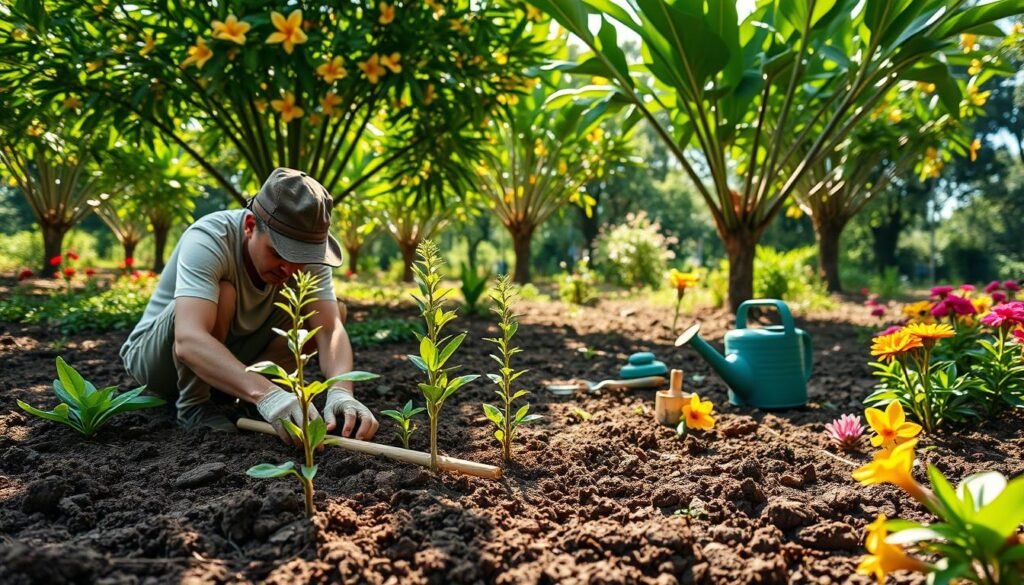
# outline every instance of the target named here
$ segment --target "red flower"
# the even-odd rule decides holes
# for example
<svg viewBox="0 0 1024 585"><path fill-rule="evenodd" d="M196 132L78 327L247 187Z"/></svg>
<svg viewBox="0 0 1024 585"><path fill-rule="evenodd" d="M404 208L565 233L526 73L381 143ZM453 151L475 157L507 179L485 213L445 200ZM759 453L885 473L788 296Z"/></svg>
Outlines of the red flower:
<svg viewBox="0 0 1024 585"><path fill-rule="evenodd" d="M995 280L988 283L984 289L985 293L991 294L1001 288L1001 284L999 280Z"/></svg>
<svg viewBox="0 0 1024 585"><path fill-rule="evenodd" d="M886 313L886 306L878 305L873 308L871 312L872 316L880 317L884 317Z"/></svg>
<svg viewBox="0 0 1024 585"><path fill-rule="evenodd" d="M63 273L65 278L70 278L74 276L76 272L74 268L72 267L68 267L64 269Z"/></svg>
<svg viewBox="0 0 1024 585"><path fill-rule="evenodd" d="M125 268L126 267L130 267L134 266L134 258L132 257L126 257L124 261Z"/></svg>
<svg viewBox="0 0 1024 585"><path fill-rule="evenodd" d="M941 302L937 303L932 310L932 315L936 317L943 317L947 315L951 312L958 315L972 315L977 313L977 309L969 299L948 293Z"/></svg>
<svg viewBox="0 0 1024 585"><path fill-rule="evenodd" d="M1006 301L1007 299L1007 295L1000 291L991 292L991 296L993 303L997 305Z"/></svg>
<svg viewBox="0 0 1024 585"><path fill-rule="evenodd" d="M52 275L53 278L56 279L61 279L62 277L60 271L55 271Z"/></svg>
<svg viewBox="0 0 1024 585"><path fill-rule="evenodd" d="M943 299L953 291L953 287L944 285L945 286L937 286L932 288L930 292L931 296L936 297Z"/></svg>
<svg viewBox="0 0 1024 585"><path fill-rule="evenodd" d="M134 280L138 280L140 278L141 274L138 270L134 270L131 274L131 278Z"/></svg>
<svg viewBox="0 0 1024 585"><path fill-rule="evenodd" d="M57 266L61 264L62 260L63 260L61 255L58 255L51 258L50 257L49 264L52 266Z"/></svg>
<svg viewBox="0 0 1024 585"><path fill-rule="evenodd" d="M1013 335L1017 342L1024 345L1024 329L1016 329L1013 331Z"/></svg>
<svg viewBox="0 0 1024 585"><path fill-rule="evenodd" d="M76 261L80 258L79 257L73 250L68 250L67 255L70 261Z"/></svg>
<svg viewBox="0 0 1024 585"><path fill-rule="evenodd" d="M1012 280L1007 280L1002 283L1002 287L1008 291L1017 292L1021 290L1020 285L1016 281Z"/></svg>
<svg viewBox="0 0 1024 585"><path fill-rule="evenodd" d="M34 276L34 274L32 270L26 268L21 270L18 276L18 280L19 282Z"/></svg>
<svg viewBox="0 0 1024 585"><path fill-rule="evenodd" d="M154 278L156 277L156 273L152 271L147 271L146 273L146 277L149 278Z"/></svg>
<svg viewBox="0 0 1024 585"><path fill-rule="evenodd" d="M87 268L85 271L85 276L90 277L94 276L96 272L93 268Z"/></svg>

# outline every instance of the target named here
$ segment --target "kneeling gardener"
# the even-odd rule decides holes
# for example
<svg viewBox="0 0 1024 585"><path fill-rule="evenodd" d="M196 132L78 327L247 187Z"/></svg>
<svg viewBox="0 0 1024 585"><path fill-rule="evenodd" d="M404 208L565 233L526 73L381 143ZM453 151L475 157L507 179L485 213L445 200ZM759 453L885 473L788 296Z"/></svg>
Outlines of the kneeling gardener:
<svg viewBox="0 0 1024 585"><path fill-rule="evenodd" d="M295 273L307 267L323 284L309 308L317 312L307 321L306 328L322 327L315 337L322 372L326 378L353 370L353 354L333 289L330 267L342 264L339 242L329 233L333 199L321 184L301 171L278 167L244 209L219 211L202 217L186 230L175 248L142 317L119 352L128 373L151 390L176 400L178 423L186 428L207 427L228 432L236 429L221 405L236 398L255 405L260 415L273 425L284 442L292 442L280 420L287 418L299 426L303 412L296 397L259 374L246 371L246 365L270 359L291 372L297 366L284 338L273 333L272 328L290 329L292 319L274 303L282 301L279 292ZM371 412L353 396L351 382L329 389L323 414L329 431L336 428L338 416L343 417L341 435L370 440L379 426ZM313 406L310 417L320 417Z"/></svg>

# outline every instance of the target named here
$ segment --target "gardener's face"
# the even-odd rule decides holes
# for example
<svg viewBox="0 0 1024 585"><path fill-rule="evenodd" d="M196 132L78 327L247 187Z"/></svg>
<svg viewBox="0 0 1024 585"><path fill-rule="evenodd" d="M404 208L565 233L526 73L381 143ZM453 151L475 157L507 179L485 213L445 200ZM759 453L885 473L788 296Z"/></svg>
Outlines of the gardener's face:
<svg viewBox="0 0 1024 585"><path fill-rule="evenodd" d="M270 235L265 231L256 230L255 220L252 215L247 215L245 223L245 230L247 237L247 248L254 268L258 276L263 282L275 286L282 285L287 281L297 272L302 269L305 265L289 262L281 257L274 247Z"/></svg>

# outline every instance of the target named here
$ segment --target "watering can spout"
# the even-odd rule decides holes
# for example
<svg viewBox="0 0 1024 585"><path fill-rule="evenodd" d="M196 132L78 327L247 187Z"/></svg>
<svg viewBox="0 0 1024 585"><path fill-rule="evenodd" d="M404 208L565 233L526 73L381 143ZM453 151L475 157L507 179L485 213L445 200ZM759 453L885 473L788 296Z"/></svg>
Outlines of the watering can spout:
<svg viewBox="0 0 1024 585"><path fill-rule="evenodd" d="M736 394L742 398L748 396L753 386L752 374L746 361L735 353L724 356L698 335L700 328L700 323L695 323L681 334L674 343L677 348L688 344L700 354Z"/></svg>

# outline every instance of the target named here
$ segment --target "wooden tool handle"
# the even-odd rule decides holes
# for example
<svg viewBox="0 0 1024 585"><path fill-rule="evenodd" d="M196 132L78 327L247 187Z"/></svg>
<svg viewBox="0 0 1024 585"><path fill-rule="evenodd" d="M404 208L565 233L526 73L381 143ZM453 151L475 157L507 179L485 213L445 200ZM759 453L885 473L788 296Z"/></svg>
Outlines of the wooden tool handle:
<svg viewBox="0 0 1024 585"><path fill-rule="evenodd" d="M345 449L371 455L380 455L398 461L416 464L425 467L430 467L430 454L423 452L332 435L328 435L331 444L337 445ZM494 466L466 460L443 456L438 457L439 467L446 471L452 471L487 479L499 479L502 474L501 468ZM240 429L274 435L278 434L269 423L246 418L239 418L236 424Z"/></svg>
<svg viewBox="0 0 1024 585"><path fill-rule="evenodd" d="M683 376L683 371L679 369L673 369L671 372L671 380L669 392L669 396L678 397L682 396Z"/></svg>

